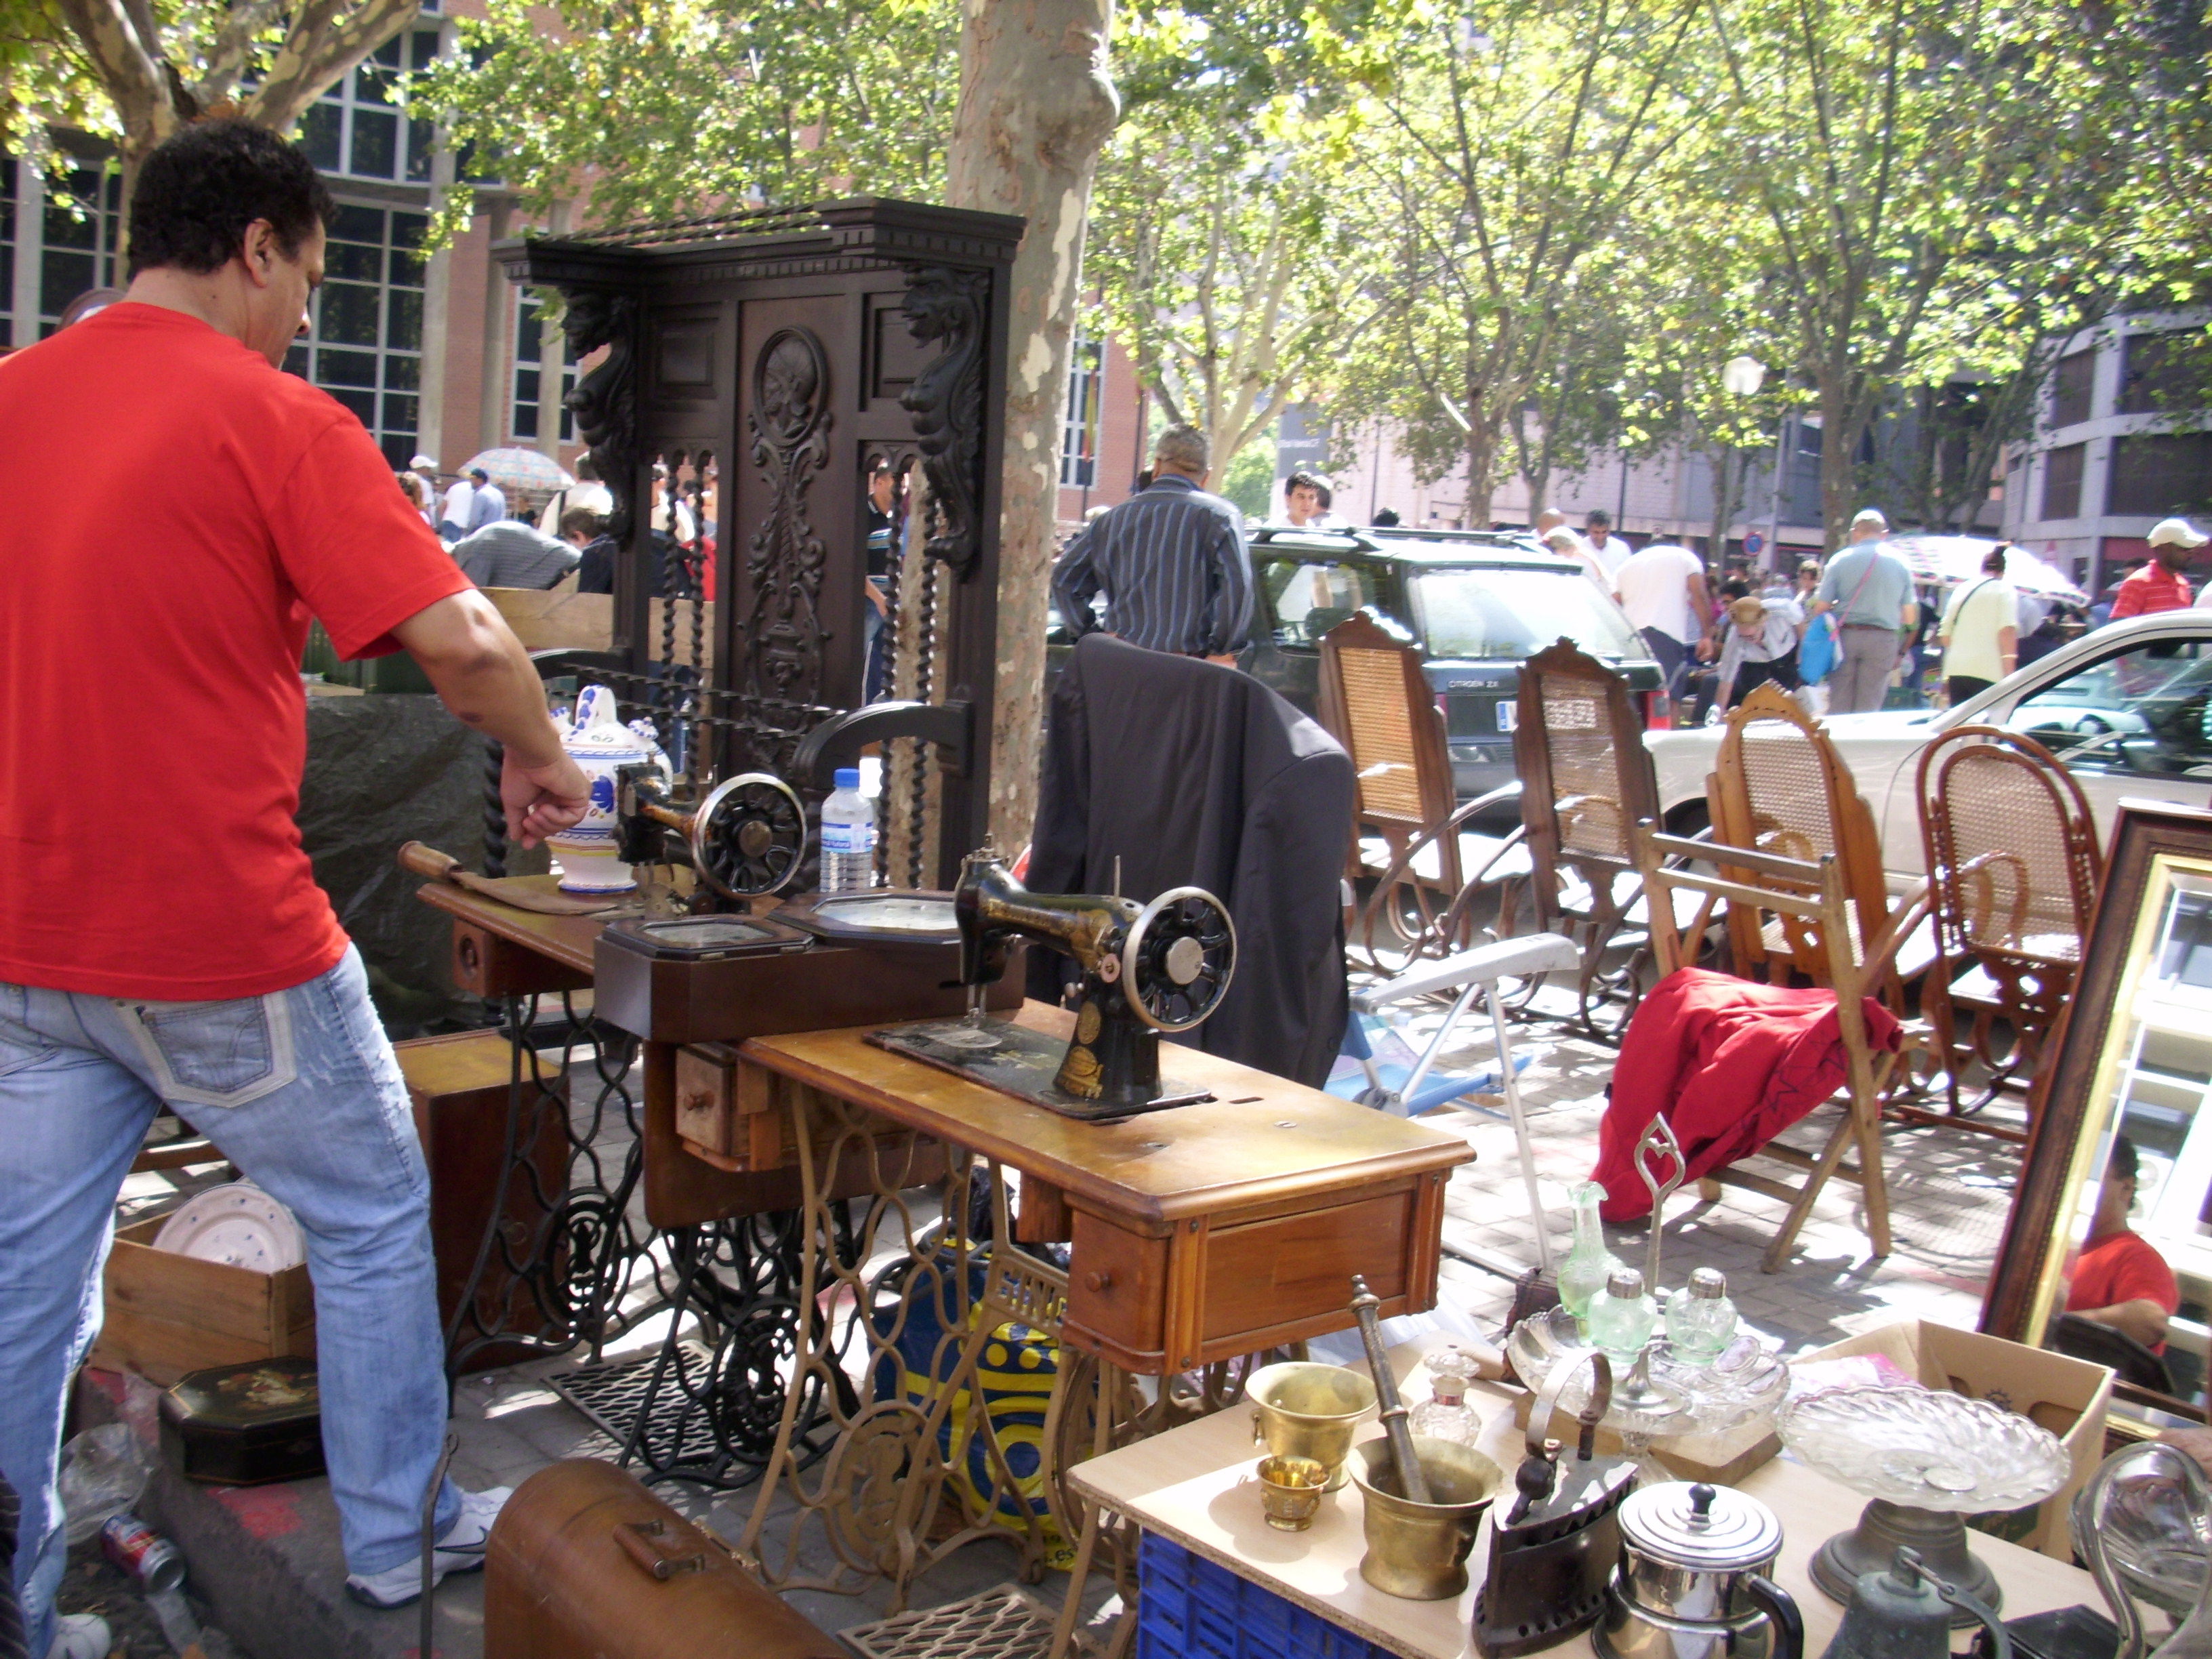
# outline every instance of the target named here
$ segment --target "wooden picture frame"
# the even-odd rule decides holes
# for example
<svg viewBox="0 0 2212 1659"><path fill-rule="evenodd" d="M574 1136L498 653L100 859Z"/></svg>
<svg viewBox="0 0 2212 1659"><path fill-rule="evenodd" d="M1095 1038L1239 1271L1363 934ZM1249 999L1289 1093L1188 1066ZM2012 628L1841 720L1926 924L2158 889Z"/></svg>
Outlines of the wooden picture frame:
<svg viewBox="0 0 2212 1659"><path fill-rule="evenodd" d="M2068 1254L2077 1205L2112 1115L2125 1102L2112 1079L2113 1044L2130 1039L2136 1022L2120 1002L2141 981L2142 960L2156 947L2176 873L2212 883L2212 812L2152 799L2124 801L2112 836L2106 872L2073 998L2053 1040L2051 1060L2038 1084L2033 1130L1978 1328L1984 1333L2035 1346L2042 1346ZM2118 1396L2203 1422L2204 1407L2122 1382L2114 1389Z"/></svg>

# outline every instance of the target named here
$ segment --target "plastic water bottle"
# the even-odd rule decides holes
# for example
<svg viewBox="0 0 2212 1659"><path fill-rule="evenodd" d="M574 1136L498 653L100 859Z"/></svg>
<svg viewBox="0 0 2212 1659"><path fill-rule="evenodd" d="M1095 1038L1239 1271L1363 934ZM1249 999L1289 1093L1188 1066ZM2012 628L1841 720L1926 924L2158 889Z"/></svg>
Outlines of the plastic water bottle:
<svg viewBox="0 0 2212 1659"><path fill-rule="evenodd" d="M835 774L835 791L824 799L821 811L820 891L832 893L867 890L874 884L874 852L878 831L873 803L860 793L860 771L856 769L839 769Z"/></svg>

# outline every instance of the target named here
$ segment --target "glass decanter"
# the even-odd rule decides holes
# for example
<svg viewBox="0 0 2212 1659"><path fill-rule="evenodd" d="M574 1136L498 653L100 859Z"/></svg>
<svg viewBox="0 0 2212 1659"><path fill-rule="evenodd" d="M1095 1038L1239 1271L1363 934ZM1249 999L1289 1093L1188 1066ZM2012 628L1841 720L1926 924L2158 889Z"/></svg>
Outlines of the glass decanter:
<svg viewBox="0 0 2212 1659"><path fill-rule="evenodd" d="M1711 1267L1693 1269L1686 1287L1675 1292L1668 1304L1665 1320L1668 1340L1675 1354L1686 1360L1707 1364L1719 1356L1734 1339L1740 1322L1737 1309L1728 1295L1724 1274Z"/></svg>
<svg viewBox="0 0 2212 1659"><path fill-rule="evenodd" d="M1465 1404L1465 1392L1476 1370L1474 1358L1455 1345L1448 1345L1425 1360L1431 1387L1431 1398L1414 1406L1407 1415L1411 1434L1474 1447L1482 1429L1481 1420Z"/></svg>
<svg viewBox="0 0 2212 1659"><path fill-rule="evenodd" d="M1592 1297L1603 1290L1611 1275L1626 1265L1607 1248L1598 1207L1606 1190L1597 1182L1585 1182L1576 1185L1569 1194L1574 1206L1574 1229L1571 1249L1559 1268L1558 1281L1561 1303L1579 1322L1586 1322Z"/></svg>
<svg viewBox="0 0 2212 1659"><path fill-rule="evenodd" d="M1658 1327L1661 1316L1656 1300L1647 1291L1641 1270L1620 1266L1614 1270L1604 1287L1590 1298L1585 1322L1591 1344L1605 1352L1618 1368L1632 1364Z"/></svg>

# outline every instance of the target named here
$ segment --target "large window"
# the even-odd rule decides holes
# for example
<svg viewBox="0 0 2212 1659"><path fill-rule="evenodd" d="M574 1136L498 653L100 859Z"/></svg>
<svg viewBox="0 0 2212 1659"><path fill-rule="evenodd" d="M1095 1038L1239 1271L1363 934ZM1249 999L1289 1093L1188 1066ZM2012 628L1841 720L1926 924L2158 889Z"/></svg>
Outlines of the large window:
<svg viewBox="0 0 2212 1659"><path fill-rule="evenodd" d="M2203 347L2197 343L2198 337L2142 333L2127 337L2119 411L2125 415L2191 410L2204 403Z"/></svg>
<svg viewBox="0 0 2212 1659"><path fill-rule="evenodd" d="M2046 454L2041 516L2046 520L2078 518L2081 509L2081 489L2087 445L2078 444L2052 450Z"/></svg>
<svg viewBox="0 0 2212 1659"><path fill-rule="evenodd" d="M430 179L433 139L431 123L405 118L398 109L399 84L406 73L425 68L437 57L439 37L435 30L416 30L394 37L331 88L302 116L298 139L312 161L325 173L374 179L426 182Z"/></svg>
<svg viewBox="0 0 2212 1659"><path fill-rule="evenodd" d="M121 195L121 176L94 162L46 174L40 295L40 335L52 334L58 326L61 315L73 300L95 288L118 285L115 256Z"/></svg>
<svg viewBox="0 0 2212 1659"><path fill-rule="evenodd" d="M2065 427L2088 420L2091 416L2095 356L2094 349L2077 352L2059 360L2053 373L2051 421L2053 427Z"/></svg>
<svg viewBox="0 0 2212 1659"><path fill-rule="evenodd" d="M343 204L330 236L326 257L327 278L311 307L313 327L309 337L292 349L284 365L327 391L361 417L395 468L405 466L415 448L420 369L425 215Z"/></svg>
<svg viewBox="0 0 2212 1659"><path fill-rule="evenodd" d="M2212 433L2136 434L2115 441L2106 511L2114 514L2158 516L2199 513L2212 506Z"/></svg>
<svg viewBox="0 0 2212 1659"><path fill-rule="evenodd" d="M543 307L535 295L522 294L516 307L515 372L510 429L518 442L534 443L540 438L543 392L542 340ZM555 401L558 406L559 437L562 442L574 441L574 417L564 399L575 385L574 365L565 365Z"/></svg>
<svg viewBox="0 0 2212 1659"><path fill-rule="evenodd" d="M1079 331L1073 340L1064 421L1060 483L1070 487L1088 488L1095 485L1100 410L1103 393L1103 350L1101 343Z"/></svg>

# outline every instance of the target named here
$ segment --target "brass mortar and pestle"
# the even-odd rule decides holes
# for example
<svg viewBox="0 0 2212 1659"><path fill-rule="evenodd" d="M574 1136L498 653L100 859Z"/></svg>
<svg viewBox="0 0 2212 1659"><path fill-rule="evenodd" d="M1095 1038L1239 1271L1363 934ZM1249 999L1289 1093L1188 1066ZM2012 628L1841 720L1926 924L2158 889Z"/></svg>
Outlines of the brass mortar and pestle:
<svg viewBox="0 0 2212 1659"><path fill-rule="evenodd" d="M1380 1304L1361 1276L1354 1275L1352 1308L1360 1323L1386 1437L1353 1448L1348 1467L1361 1494L1367 1548L1358 1566L1362 1577L1375 1588L1405 1599L1431 1601L1457 1597L1469 1582L1466 1566L1483 1514L1505 1480L1498 1463L1469 1446L1412 1434L1380 1337L1377 1313Z"/></svg>

